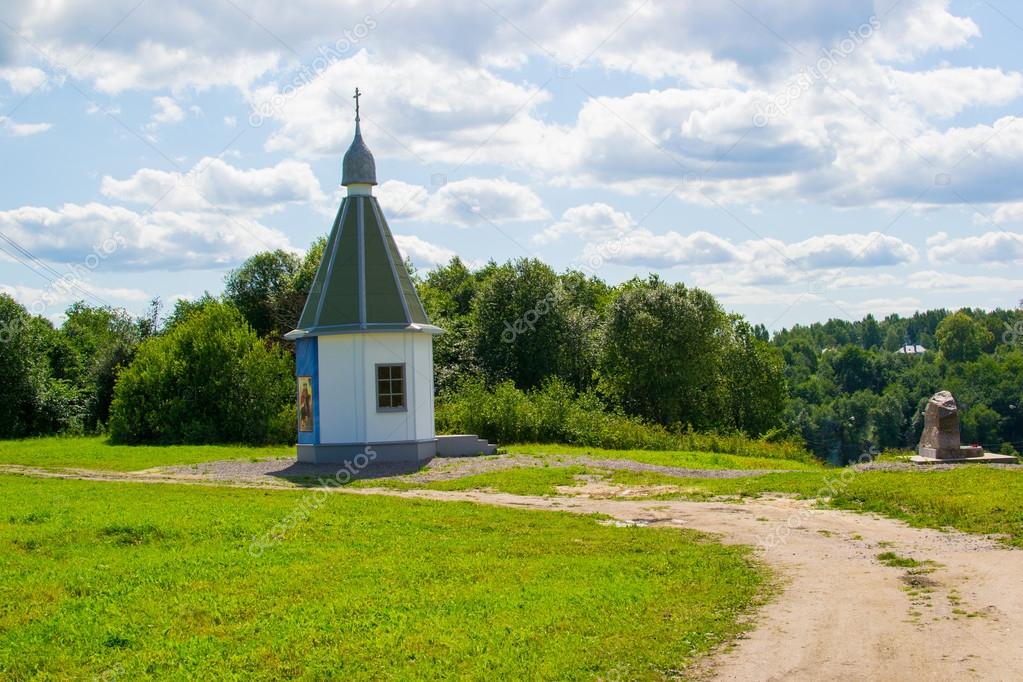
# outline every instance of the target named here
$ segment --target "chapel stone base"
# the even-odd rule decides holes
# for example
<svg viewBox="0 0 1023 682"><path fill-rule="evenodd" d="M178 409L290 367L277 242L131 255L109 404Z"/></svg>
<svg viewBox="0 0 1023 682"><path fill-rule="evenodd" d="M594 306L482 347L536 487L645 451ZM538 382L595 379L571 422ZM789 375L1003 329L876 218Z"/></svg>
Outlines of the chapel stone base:
<svg viewBox="0 0 1023 682"><path fill-rule="evenodd" d="M437 436L437 457L468 457L484 455L494 455L497 451L497 447L474 434L458 434L454 435L443 435Z"/></svg>
<svg viewBox="0 0 1023 682"><path fill-rule="evenodd" d="M419 441L407 441L372 443L326 444L309 445L301 444L297 445L297 458L299 462L318 464L348 464L358 468L363 468L372 464L415 463L426 464L436 455L436 439Z"/></svg>

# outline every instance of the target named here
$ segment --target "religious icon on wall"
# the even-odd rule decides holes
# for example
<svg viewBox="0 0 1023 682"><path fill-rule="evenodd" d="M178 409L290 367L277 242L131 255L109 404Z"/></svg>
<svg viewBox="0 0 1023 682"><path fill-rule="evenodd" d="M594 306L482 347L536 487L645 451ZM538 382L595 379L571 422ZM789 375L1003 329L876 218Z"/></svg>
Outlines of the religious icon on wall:
<svg viewBox="0 0 1023 682"><path fill-rule="evenodd" d="M312 390L312 382L310 376L298 376L298 405L299 431L306 432L311 432L314 430Z"/></svg>

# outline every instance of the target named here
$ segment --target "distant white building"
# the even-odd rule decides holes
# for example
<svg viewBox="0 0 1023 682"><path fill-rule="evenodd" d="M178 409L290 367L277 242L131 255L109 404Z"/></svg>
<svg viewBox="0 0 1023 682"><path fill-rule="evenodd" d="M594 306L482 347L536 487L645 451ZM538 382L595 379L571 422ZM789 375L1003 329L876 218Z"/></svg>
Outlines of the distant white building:
<svg viewBox="0 0 1023 682"><path fill-rule="evenodd" d="M926 353L926 348L918 344L906 344L896 351L896 353L910 355L920 355Z"/></svg>

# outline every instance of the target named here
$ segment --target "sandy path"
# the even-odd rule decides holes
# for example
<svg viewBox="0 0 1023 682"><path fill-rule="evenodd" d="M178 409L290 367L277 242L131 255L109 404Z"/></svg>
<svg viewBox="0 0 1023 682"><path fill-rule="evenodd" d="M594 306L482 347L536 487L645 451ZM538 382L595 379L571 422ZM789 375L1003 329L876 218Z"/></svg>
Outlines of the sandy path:
<svg viewBox="0 0 1023 682"><path fill-rule="evenodd" d="M1019 680L1023 676L1023 554L982 537L910 528L899 521L841 511L814 509L810 503L783 498L750 500L742 504L613 500L578 497L536 497L484 492L410 491L343 488L343 492L451 501L456 500L510 507L606 514L626 523L677 526L720 534L724 542L758 545L760 556L783 577L782 593L757 614L755 628L731 650L713 658L700 675L720 680ZM158 477L129 473L76 471L56 472L24 467L0 466L0 472L56 477L148 482L211 484L196 477ZM914 596L907 591L907 570L882 565L875 556L884 551L941 564L922 578L934 583ZM217 482L221 485L253 485Z"/></svg>

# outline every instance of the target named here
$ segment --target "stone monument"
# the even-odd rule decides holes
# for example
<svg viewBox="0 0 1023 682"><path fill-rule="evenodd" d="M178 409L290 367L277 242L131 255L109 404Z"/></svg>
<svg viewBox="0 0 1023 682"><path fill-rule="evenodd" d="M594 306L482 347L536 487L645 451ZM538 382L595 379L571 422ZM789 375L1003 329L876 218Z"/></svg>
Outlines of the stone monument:
<svg viewBox="0 0 1023 682"><path fill-rule="evenodd" d="M966 462L1013 463L1017 460L1013 456L985 453L980 445L961 446L959 408L953 395L948 391L941 391L930 398L924 412L925 422L918 448L918 455L911 460L918 463L947 463Z"/></svg>

